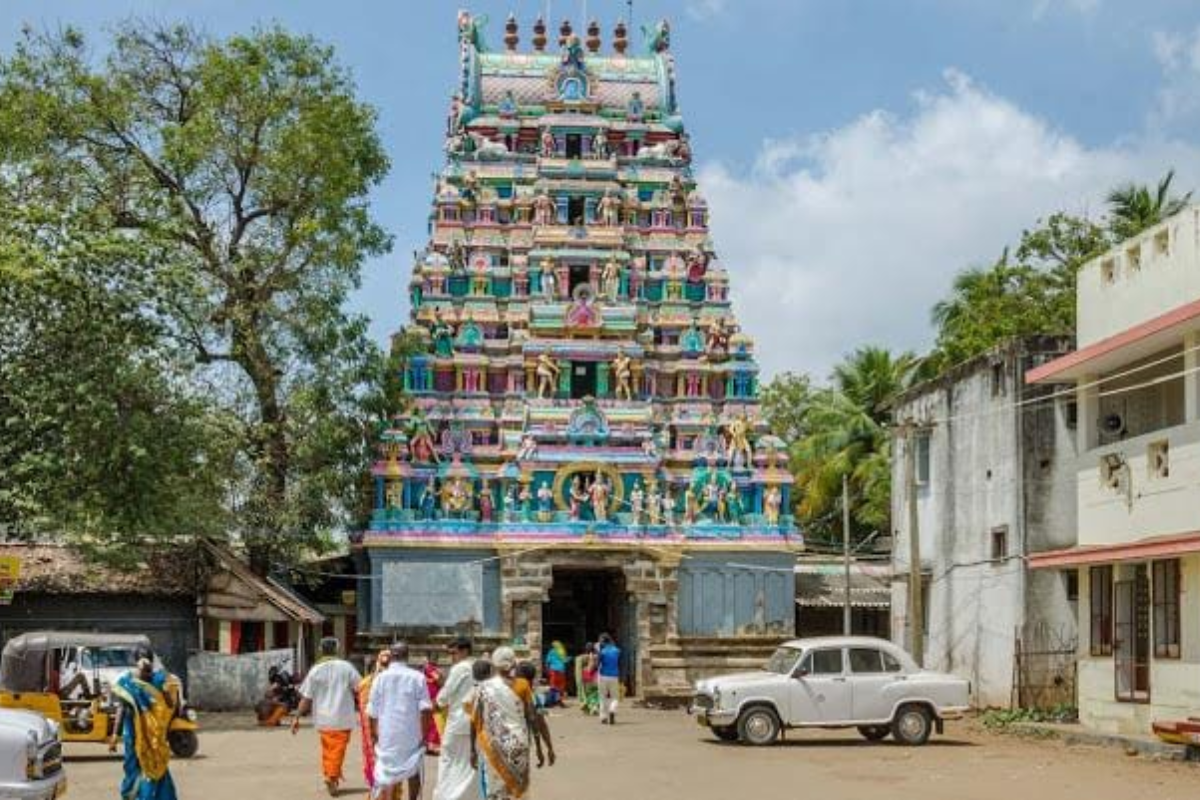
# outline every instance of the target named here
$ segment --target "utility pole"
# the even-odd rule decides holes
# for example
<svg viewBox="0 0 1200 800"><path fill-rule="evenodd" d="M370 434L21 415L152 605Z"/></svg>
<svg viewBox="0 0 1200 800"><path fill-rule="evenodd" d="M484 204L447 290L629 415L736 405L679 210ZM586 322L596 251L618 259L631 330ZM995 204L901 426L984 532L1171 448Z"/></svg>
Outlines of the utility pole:
<svg viewBox="0 0 1200 800"><path fill-rule="evenodd" d="M851 586L850 513L848 475L843 475L842 486L843 526L843 560L845 585L844 590L843 634L849 637L852 633Z"/></svg>
<svg viewBox="0 0 1200 800"><path fill-rule="evenodd" d="M923 601L918 512L917 503L917 470L915 424L910 420L906 425L906 490L908 511L909 559L910 563L908 615L910 636L910 652L918 665L923 667L924 644Z"/></svg>

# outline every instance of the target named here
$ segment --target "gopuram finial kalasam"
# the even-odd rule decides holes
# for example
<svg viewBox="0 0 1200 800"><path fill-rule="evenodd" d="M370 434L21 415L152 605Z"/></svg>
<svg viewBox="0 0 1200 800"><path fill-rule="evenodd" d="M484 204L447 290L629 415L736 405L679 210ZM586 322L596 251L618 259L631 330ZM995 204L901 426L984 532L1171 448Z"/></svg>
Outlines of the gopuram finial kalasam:
<svg viewBox="0 0 1200 800"><path fill-rule="evenodd" d="M597 53L600 49L601 45L600 30L599 22L594 18L588 23L586 44L587 48L590 53Z"/></svg>
<svg viewBox="0 0 1200 800"><path fill-rule="evenodd" d="M536 20L533 26L533 36L531 41L536 52L543 52L547 43L546 27L546 23L540 15Z"/></svg>
<svg viewBox="0 0 1200 800"><path fill-rule="evenodd" d="M504 42L507 50L511 52L516 50L519 43L519 29L517 20L514 13L510 13L506 21Z"/></svg>
<svg viewBox="0 0 1200 800"><path fill-rule="evenodd" d="M623 56L628 46L627 29L624 20L618 20L614 28L612 45L615 53L619 56Z"/></svg>

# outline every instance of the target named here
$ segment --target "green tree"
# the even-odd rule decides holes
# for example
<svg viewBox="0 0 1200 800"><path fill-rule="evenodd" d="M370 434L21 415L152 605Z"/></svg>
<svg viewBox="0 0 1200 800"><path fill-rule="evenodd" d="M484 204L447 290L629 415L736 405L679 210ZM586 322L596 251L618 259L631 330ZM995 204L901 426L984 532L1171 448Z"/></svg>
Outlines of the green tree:
<svg viewBox="0 0 1200 800"><path fill-rule="evenodd" d="M0 531L11 537L67 536L117 561L136 554L139 545L180 536L213 535L226 526L223 476L231 467L231 453L225 446L228 421L188 386L177 355L161 338L142 279L153 268L146 255L121 237L77 229L72 219L28 203L12 192L15 182L0 180L5 215L0 215L0 436Z"/></svg>
<svg viewBox="0 0 1200 800"><path fill-rule="evenodd" d="M931 316L937 332L934 350L922 368L922 377L928 377L989 350L1011 338L1036 334L1071 333L1075 326L1075 289L1078 270L1087 261L1110 245L1110 237L1105 229L1089 220L1057 212L1042 221L1033 229L1024 231L1012 261L1007 248L995 263L989 267L967 269L957 275L948 296L934 306Z"/></svg>
<svg viewBox="0 0 1200 800"><path fill-rule="evenodd" d="M777 376L764 386L761 395L761 411L765 422L772 433L780 437L789 448L803 437L808 430L807 418L816 391L809 376L805 374L786 372Z"/></svg>
<svg viewBox="0 0 1200 800"><path fill-rule="evenodd" d="M791 466L796 479L797 515L808 534L816 540L831 538L841 525L839 515L843 477L848 477L852 501L852 521L855 535L890 528L890 462L889 401L907 386L918 361L912 353L893 354L882 347L861 347L833 369L831 386L814 393L806 416L807 434L791 449Z"/></svg>
<svg viewBox="0 0 1200 800"><path fill-rule="evenodd" d="M1129 183L1112 190L1107 197L1109 209L1109 227L1118 241L1132 237L1182 210L1190 201L1192 195L1190 191L1181 197L1173 197L1170 192L1175 170L1169 170L1152 191L1149 186Z"/></svg>
<svg viewBox="0 0 1200 800"><path fill-rule="evenodd" d="M383 360L366 339L364 321L345 312L346 295L357 286L364 257L387 251L390 239L368 214L368 194L389 166L375 129L376 112L356 98L353 83L325 46L274 27L217 41L187 26L158 27L128 22L117 29L109 54L97 63L74 30L51 34L26 33L12 57L0 64L0 141L9 142L0 171L26 176L47 203L66 209L97 232L117 233L161 258L153 270L155 307L166 335L187 348L201 373L194 375L238 424L230 439L239 457L228 488L236 528L258 569L317 541L345 521L355 507L364 429L360 401L370 381L377 379Z"/></svg>

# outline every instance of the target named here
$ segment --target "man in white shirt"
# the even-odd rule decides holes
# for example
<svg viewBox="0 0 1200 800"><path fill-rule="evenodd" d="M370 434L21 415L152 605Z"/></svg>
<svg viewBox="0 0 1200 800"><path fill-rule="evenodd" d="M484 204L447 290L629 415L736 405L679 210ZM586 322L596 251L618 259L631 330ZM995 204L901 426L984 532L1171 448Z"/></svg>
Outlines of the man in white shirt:
<svg viewBox="0 0 1200 800"><path fill-rule="evenodd" d="M301 716L311 711L314 725L320 736L323 774L326 788L331 796L336 796L343 777L342 768L353 728L357 725L356 692L361 676L349 662L338 658L339 644L337 638L327 637L320 641L321 657L309 672L300 688L301 701L292 725L293 735L298 731Z"/></svg>
<svg viewBox="0 0 1200 800"><path fill-rule="evenodd" d="M375 800L398 800L400 786L407 782L407 798L420 798L426 738L432 721L432 706L423 673L408 667L409 648L403 642L391 646L392 659L387 669L374 679L370 692L367 709L372 740L375 745Z"/></svg>
<svg viewBox="0 0 1200 800"><path fill-rule="evenodd" d="M471 765L470 737L471 721L464 707L475 684L473 674L472 642L464 637L454 641L449 647L452 665L445 683L437 697L437 707L446 711L447 717L441 740L441 750L438 765L438 780L432 800L466 800L479 797L476 771Z"/></svg>

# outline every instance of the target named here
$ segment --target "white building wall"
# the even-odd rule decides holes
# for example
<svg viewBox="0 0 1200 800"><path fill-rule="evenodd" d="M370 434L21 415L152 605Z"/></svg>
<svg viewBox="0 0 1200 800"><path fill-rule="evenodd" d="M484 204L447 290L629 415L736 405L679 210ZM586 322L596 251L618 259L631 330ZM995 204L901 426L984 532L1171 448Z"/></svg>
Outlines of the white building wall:
<svg viewBox="0 0 1200 800"><path fill-rule="evenodd" d="M917 490L923 572L928 576L926 666L970 679L976 706L1009 706L1012 697L1015 641L1022 627L1037 626L1068 642L1075 642L1075 610L1066 598L1066 582L1059 573L1031 576L1024 563L1025 553L1073 545L1075 529L1073 484L1075 436L1067 427L1064 403L1051 401L1038 406L1017 406L1026 396L1021 378L1023 363L1018 347L978 361L904 399L895 414L896 421L930 422L930 481ZM904 443L894 447L893 472L893 639L907 646L909 538ZM1007 558L992 560L992 533L999 528L1007 529ZM994 393L992 363L1002 367L1003 391Z"/></svg>
<svg viewBox="0 0 1200 800"><path fill-rule="evenodd" d="M1200 206L1194 206L1116 247L1084 265L1078 276L1077 293L1078 326L1077 333L1078 347L1082 348L1165 313L1200 295ZM1167 250L1161 249L1165 240Z"/></svg>

